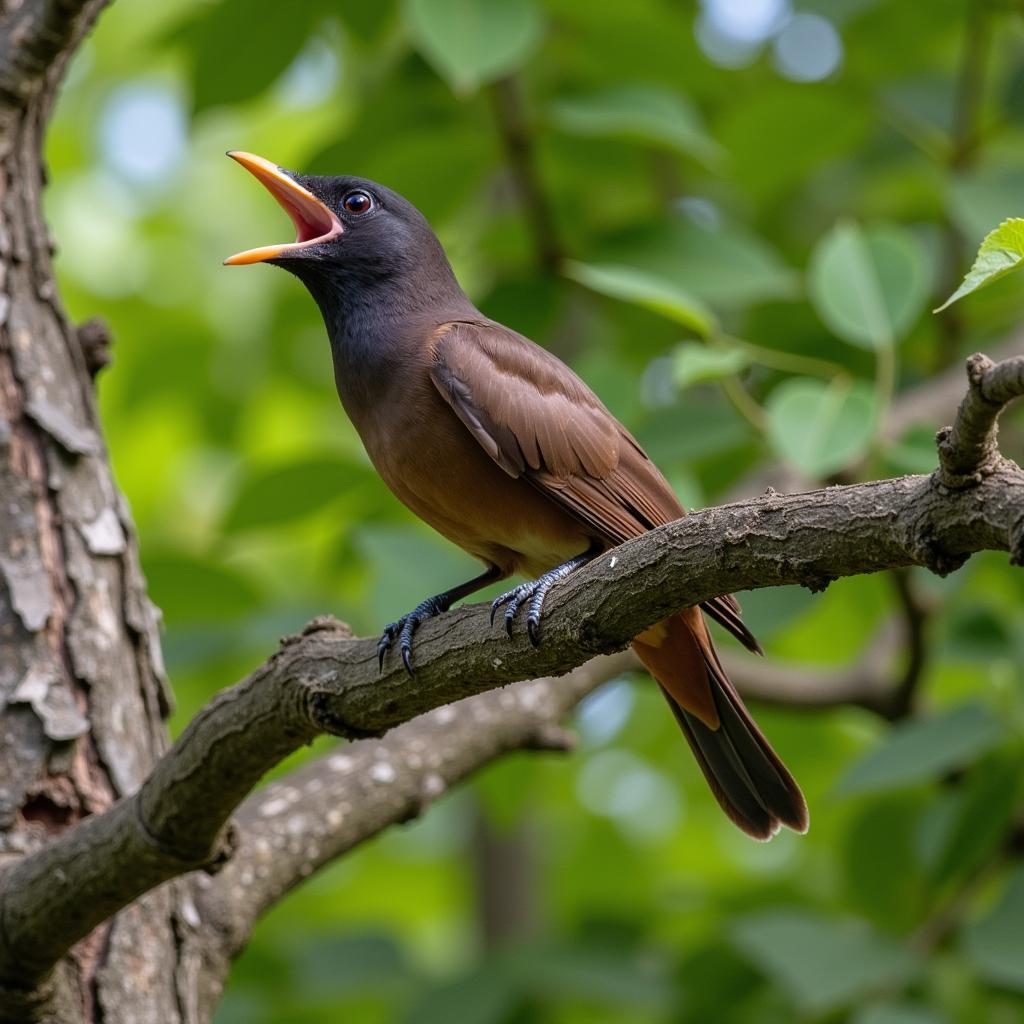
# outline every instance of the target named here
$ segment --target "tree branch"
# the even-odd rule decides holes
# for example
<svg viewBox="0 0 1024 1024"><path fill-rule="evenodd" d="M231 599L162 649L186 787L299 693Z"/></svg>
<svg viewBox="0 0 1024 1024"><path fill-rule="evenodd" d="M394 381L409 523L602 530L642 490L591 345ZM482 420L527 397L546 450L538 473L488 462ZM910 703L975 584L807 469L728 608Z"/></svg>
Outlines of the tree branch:
<svg viewBox="0 0 1024 1024"><path fill-rule="evenodd" d="M976 353L967 360L969 387L967 396L960 406L953 426L945 428L937 435L940 465L940 478L945 485L952 488L965 486L986 474L995 471L1003 460L999 453L997 441L998 417L1007 404L1024 393L1024 356L1019 356L996 363L983 354Z"/></svg>
<svg viewBox="0 0 1024 1024"><path fill-rule="evenodd" d="M464 607L424 624L417 639L415 686L392 657L378 673L374 639L354 639L346 628L329 620L316 620L300 637L288 638L274 656L240 683L216 696L195 718L135 795L66 831L46 847L7 867L0 877L0 981L38 979L91 928L153 886L184 871L215 864L228 845L227 818L264 773L289 753L324 730L354 739L379 734L438 706L517 680L566 672L597 654L618 650L647 627L684 608L724 593L791 583L820 589L839 577L919 564L942 574L953 570L979 549L1009 550L1014 564L1024 563L1024 471L1001 458L964 475L965 485L953 490L936 473L757 499L699 511L618 547L576 573L552 592L546 612L544 643L535 650L522 632L511 641L488 626L486 605ZM971 391L946 441L954 453L976 451L987 459L988 447L969 442L994 424L999 399L1007 400L1024 390L1016 359L971 376ZM983 398L984 416L974 410Z"/></svg>
<svg viewBox="0 0 1024 1024"><path fill-rule="evenodd" d="M572 738L556 725L584 696L609 679L636 666L628 652L592 660L557 680L547 678L518 683L503 690L484 693L437 709L399 727L380 740L364 740L325 755L258 791L241 805L236 820L240 839L234 858L215 878L200 876L195 881L199 914L223 937L225 958L233 957L245 943L258 917L304 878L389 825L412 820L457 783L503 753L517 749L564 750L572 745Z"/></svg>
<svg viewBox="0 0 1024 1024"><path fill-rule="evenodd" d="M37 92L47 77L61 72L64 60L91 25L108 0L24 0L18 4L11 4L12 9L0 23L0 107L21 110Z"/></svg>
<svg viewBox="0 0 1024 1024"><path fill-rule="evenodd" d="M380 741L364 740L313 761L246 799L235 818L242 838L226 869L214 877L199 875L195 882L200 915L221 937L225 962L239 952L259 917L301 881L388 826L419 815L454 784L504 752L515 749L563 749L567 735L554 725L585 695L612 678L628 672L645 671L631 650L593 659L556 681L550 678L520 683L448 705L396 728ZM909 592L906 614L886 620L853 666L812 670L803 665L762 661L728 649L721 653L728 672L744 697L769 705L811 710L854 705L893 721L905 714L907 688L920 677L919 644L913 640L926 611L907 583L906 569L893 572L900 593ZM909 646L909 663L902 673L894 669Z"/></svg>

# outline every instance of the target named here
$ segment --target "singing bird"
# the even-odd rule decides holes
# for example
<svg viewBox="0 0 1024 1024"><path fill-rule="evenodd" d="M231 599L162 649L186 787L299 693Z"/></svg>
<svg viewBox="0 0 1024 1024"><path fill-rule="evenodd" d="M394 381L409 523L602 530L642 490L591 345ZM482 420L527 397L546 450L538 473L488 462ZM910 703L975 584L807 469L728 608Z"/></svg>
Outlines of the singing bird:
<svg viewBox="0 0 1024 1024"><path fill-rule="evenodd" d="M669 485L638 443L573 371L548 351L480 312L460 288L441 245L423 215L401 195L372 181L350 176L325 177L296 174L248 152L230 153L271 192L295 224L296 241L248 250L227 258L226 264L273 263L300 278L320 308L329 336L338 395L378 472L397 497L426 523L485 564L480 576L426 600L385 630L379 644L381 663L395 641L410 672L414 633L419 624L491 583L517 574L530 579L496 599L491 614L502 607L508 633L522 607L531 641L538 643L544 597L555 583L611 547L686 514ZM632 647L660 686L718 802L737 825L754 838L767 839L783 825L804 833L809 817L800 789L751 717L722 667L700 609L758 654L762 650L741 619L738 602L728 594L677 614L636 636Z"/></svg>

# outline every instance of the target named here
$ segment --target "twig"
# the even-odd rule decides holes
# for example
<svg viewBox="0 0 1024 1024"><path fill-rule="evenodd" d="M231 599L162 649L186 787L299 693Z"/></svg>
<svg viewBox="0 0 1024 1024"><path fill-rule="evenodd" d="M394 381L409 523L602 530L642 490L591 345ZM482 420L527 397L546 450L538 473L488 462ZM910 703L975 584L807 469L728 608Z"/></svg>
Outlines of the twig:
<svg viewBox="0 0 1024 1024"><path fill-rule="evenodd" d="M927 630L932 611L930 604L919 593L909 569L898 569L889 574L894 586L901 606L906 663L898 683L891 693L886 715L892 722L906 717L913 712L919 686L928 662Z"/></svg>
<svg viewBox="0 0 1024 1024"><path fill-rule="evenodd" d="M532 138L523 108L517 80L507 76L495 83L490 89L497 124L509 164L511 175L525 212L532 234L538 272L548 276L559 275L564 255L550 207L538 176Z"/></svg>
<svg viewBox="0 0 1024 1024"><path fill-rule="evenodd" d="M967 360L969 387L967 396L959 407L953 426L944 428L937 435L940 463L939 477L944 485L953 488L968 485L997 470L1003 461L997 446L998 417L1008 403L1024 393L1024 356L1017 356L996 364L985 355L976 353Z"/></svg>

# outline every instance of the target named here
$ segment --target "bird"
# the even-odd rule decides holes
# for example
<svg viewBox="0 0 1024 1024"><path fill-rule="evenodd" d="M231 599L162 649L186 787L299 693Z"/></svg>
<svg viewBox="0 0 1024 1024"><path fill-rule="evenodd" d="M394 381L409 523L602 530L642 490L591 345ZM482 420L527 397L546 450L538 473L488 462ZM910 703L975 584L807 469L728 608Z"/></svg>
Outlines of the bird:
<svg viewBox="0 0 1024 1024"><path fill-rule="evenodd" d="M460 286L439 240L421 211L397 192L360 176L315 176L290 171L250 152L228 152L271 193L293 222L296 240L242 251L224 260L227 265L273 264L300 279L320 309L330 343L337 393L375 468L397 498L434 529L484 564L483 573L428 599L384 628L378 647L381 666L395 645L411 674L416 627L487 585L516 575L527 579L493 601L490 622L501 611L509 636L521 611L532 643L540 643L543 599L559 580L619 544L686 514L661 471L588 386L554 354L480 312ZM768 840L783 826L802 834L808 827L808 807L798 785L745 707L719 659L704 616L714 619L752 652L763 654L732 595L723 595L676 614L638 634L631 646L659 685L718 803L733 822L754 839Z"/></svg>

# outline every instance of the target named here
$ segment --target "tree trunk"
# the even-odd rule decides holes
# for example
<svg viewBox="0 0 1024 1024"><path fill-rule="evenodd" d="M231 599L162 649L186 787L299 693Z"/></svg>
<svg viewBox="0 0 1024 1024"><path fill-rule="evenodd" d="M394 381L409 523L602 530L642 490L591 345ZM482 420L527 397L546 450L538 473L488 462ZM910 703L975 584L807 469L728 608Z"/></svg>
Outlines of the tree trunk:
<svg viewBox="0 0 1024 1024"><path fill-rule="evenodd" d="M43 132L59 75L70 49L98 10L95 3L73 24L73 37L40 74L31 94L5 106L0 125L0 717L0 854L4 861L33 851L55 833L137 789L169 742L165 721L171 706L161 664L157 612L147 598L130 511L114 483L97 419L92 376L104 361L104 332L92 323L76 331L60 306L51 263L52 244L41 214ZM188 1009L188 964L182 953L189 917L174 885L155 891L96 930L73 950L41 994L5 990L5 1019L159 1022L163 1024L197 1019Z"/></svg>

